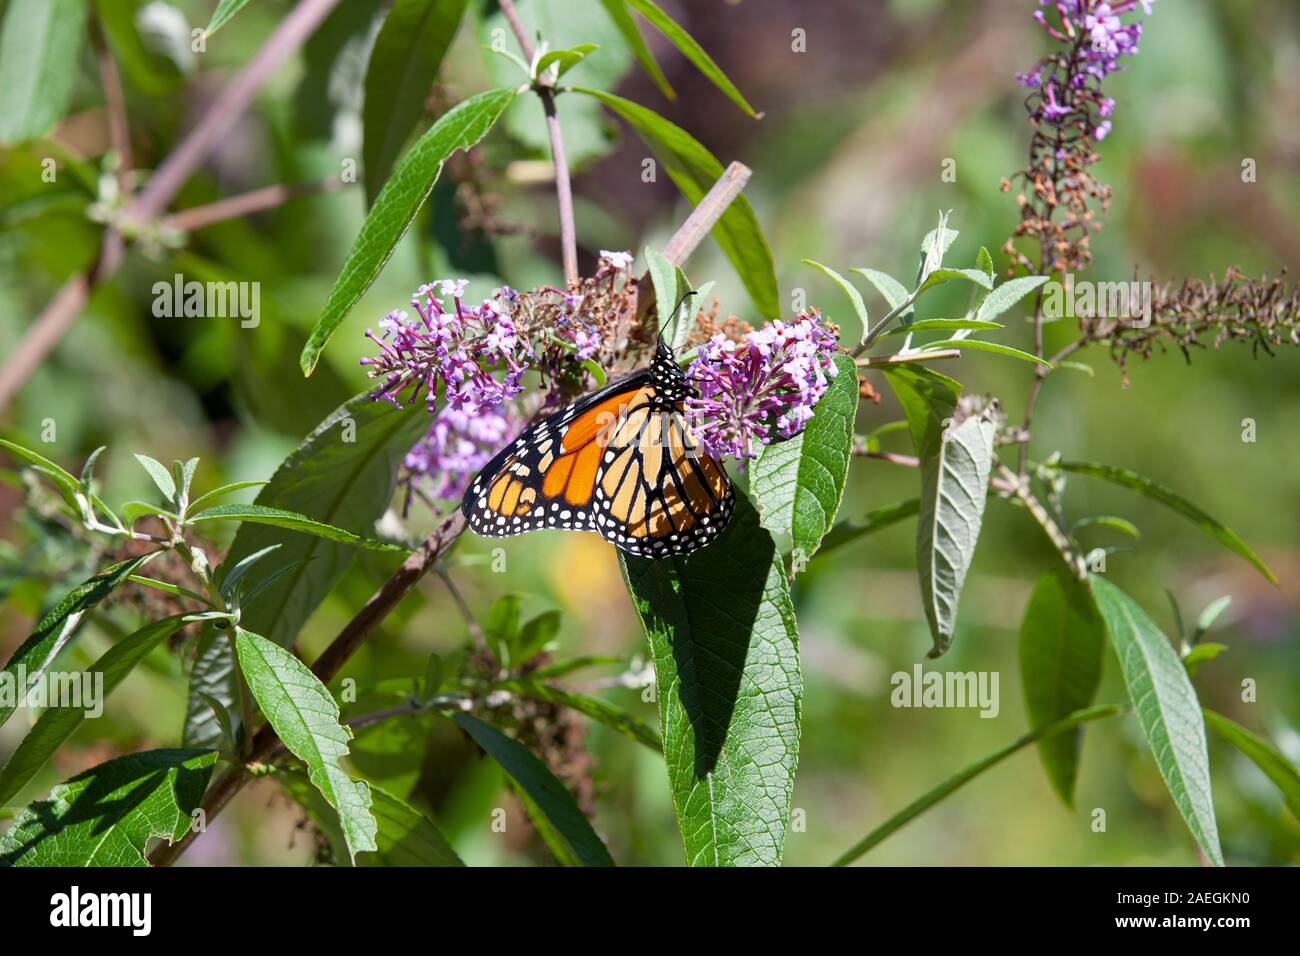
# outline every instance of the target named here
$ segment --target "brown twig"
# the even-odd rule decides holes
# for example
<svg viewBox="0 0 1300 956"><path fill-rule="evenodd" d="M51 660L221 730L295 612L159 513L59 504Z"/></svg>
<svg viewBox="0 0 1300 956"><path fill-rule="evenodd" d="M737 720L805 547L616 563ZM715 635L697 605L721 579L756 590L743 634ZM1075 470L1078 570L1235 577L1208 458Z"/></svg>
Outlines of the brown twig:
<svg viewBox="0 0 1300 956"><path fill-rule="evenodd" d="M275 208L295 198L310 195L331 193L340 190L346 185L341 178L333 177L319 182L289 185L274 185L176 212L161 220L166 227L186 231L193 231L220 222Z"/></svg>
<svg viewBox="0 0 1300 956"><path fill-rule="evenodd" d="M90 34L106 106L110 144L118 159L116 178L121 196L125 199L130 193L130 173L133 167L133 158L128 117L120 74L108 48L98 16L91 16L90 21Z"/></svg>
<svg viewBox="0 0 1300 956"><path fill-rule="evenodd" d="M577 281L579 275L577 263L576 231L570 175L560 122L556 111L554 87L538 81L533 86L543 105L555 174L555 185L559 210L563 267L566 285ZM529 37L512 0L499 0L499 6L518 42L525 58L531 65L537 49Z"/></svg>
<svg viewBox="0 0 1300 956"><path fill-rule="evenodd" d="M226 87L208 112L166 159L131 203L122 212L123 221L142 227L160 215L200 164L220 145L269 74L309 36L340 0L301 0L283 20L239 75ZM107 228L96 263L91 269L68 280L34 322L0 370L0 415L4 414L19 388L68 330L87 301L92 287L114 275L124 256L125 246L116 228Z"/></svg>

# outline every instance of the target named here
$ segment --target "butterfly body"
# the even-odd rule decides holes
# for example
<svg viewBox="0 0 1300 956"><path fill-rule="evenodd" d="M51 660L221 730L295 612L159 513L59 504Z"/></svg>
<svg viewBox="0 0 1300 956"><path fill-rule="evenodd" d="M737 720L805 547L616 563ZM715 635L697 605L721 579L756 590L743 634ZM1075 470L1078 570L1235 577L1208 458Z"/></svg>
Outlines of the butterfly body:
<svg viewBox="0 0 1300 956"><path fill-rule="evenodd" d="M667 345L660 343L652 366L610 384L532 426L498 454L474 479L461 505L471 529L482 535L501 538L543 528L595 532L628 553L654 557L688 553L713 541L724 528L734 507L734 491L721 464L700 450L684 419L684 403L691 390Z"/></svg>

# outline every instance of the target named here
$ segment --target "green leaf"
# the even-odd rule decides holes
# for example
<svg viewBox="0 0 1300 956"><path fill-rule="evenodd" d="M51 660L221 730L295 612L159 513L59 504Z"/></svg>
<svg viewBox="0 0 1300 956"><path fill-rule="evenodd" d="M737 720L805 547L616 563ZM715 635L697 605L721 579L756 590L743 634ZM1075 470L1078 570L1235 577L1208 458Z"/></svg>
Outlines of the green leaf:
<svg viewBox="0 0 1300 956"><path fill-rule="evenodd" d="M648 109L618 96L593 89L574 87L574 91L593 96L629 123L656 155L670 177L690 203L698 204L724 171L722 164L702 145L684 130ZM781 314L780 299L772 255L752 208L744 195L738 197L721 216L712 234L737 271L757 311L765 318L775 318Z"/></svg>
<svg viewBox="0 0 1300 956"><path fill-rule="evenodd" d="M996 269L991 255L986 247L981 246L977 258L976 267L985 273L989 280L989 287L991 289L996 280Z"/></svg>
<svg viewBox="0 0 1300 956"><path fill-rule="evenodd" d="M1019 349L1007 345L968 338L961 339L950 339L925 344L920 347L924 350L931 350L951 348L965 349L969 348L993 353L1044 366L1049 369L1053 368L1050 362Z"/></svg>
<svg viewBox="0 0 1300 956"><path fill-rule="evenodd" d="M338 722L340 709L328 690L295 655L263 637L241 629L236 634L238 657L247 684L270 725L291 752L306 763L310 780L337 812L352 861L361 850L376 850L377 823L371 813L372 797L366 783L352 780L338 763L347 753L352 731Z"/></svg>
<svg viewBox="0 0 1300 956"><path fill-rule="evenodd" d="M1031 292L1036 290L1049 280L1048 276L1028 276L1011 279L994 288L984 300L977 313L978 318L984 320L993 320L1004 313Z"/></svg>
<svg viewBox="0 0 1300 956"><path fill-rule="evenodd" d="M30 635L11 656L0 675L0 679L18 689L17 672L20 666L24 668L28 685L41 675L55 658L75 637L80 626L90 611L159 552L151 552L110 566L76 587L59 601L38 623ZM16 698L11 704L0 699L0 725L4 725L16 708Z"/></svg>
<svg viewBox="0 0 1300 956"><path fill-rule="evenodd" d="M1196 693L1176 651L1143 609L1124 592L1099 576L1092 575L1093 593L1118 657L1128 691L1162 777L1196 841L1213 865L1224 866L1213 806L1204 722Z"/></svg>
<svg viewBox="0 0 1300 956"><path fill-rule="evenodd" d="M1209 631L1227 607L1231 605L1232 597L1224 595L1216 599L1204 608L1198 618L1197 623L1189 641L1194 645L1198 643L1205 633Z"/></svg>
<svg viewBox="0 0 1300 956"><path fill-rule="evenodd" d="M405 553L407 549L384 542L358 535L294 512L255 503L251 504L236 503L215 506L191 516L187 519L190 524L197 524L208 521L230 520L274 526L372 550Z"/></svg>
<svg viewBox="0 0 1300 956"><path fill-rule="evenodd" d="M649 47L640 33L632 17L625 6L625 0L600 0L603 6L626 43L643 68L656 84L668 100L676 100L676 93L664 75Z"/></svg>
<svg viewBox="0 0 1300 956"><path fill-rule="evenodd" d="M985 289L993 289L992 281L984 271L976 269L939 268L930 273L918 289L918 293L927 291L936 286L954 280L964 280L980 286Z"/></svg>
<svg viewBox="0 0 1300 956"><path fill-rule="evenodd" d="M1104 705L1077 712L1050 726L1031 731L1010 744L953 775L877 827L834 862L832 866L845 866L853 862L882 842L909 822L984 772L1030 744L1073 729L1083 723L1106 718L1126 712L1126 707L1113 705Z"/></svg>
<svg viewBox="0 0 1300 956"><path fill-rule="evenodd" d="M1216 658L1221 654L1228 650L1228 646L1220 643L1208 642L1195 645L1183 656L1182 661L1190 677L1194 677L1203 665Z"/></svg>
<svg viewBox="0 0 1300 956"><path fill-rule="evenodd" d="M81 492L79 480L60 466L36 452L7 440L0 439L0 446L30 463L32 469L53 483L77 519L81 520L86 507L83 503L85 497Z"/></svg>
<svg viewBox="0 0 1300 956"><path fill-rule="evenodd" d="M195 658L189 673L189 689L181 742L187 747L218 749L227 730L209 702L215 700L225 708L230 720L229 734L236 744L240 741L243 730L240 717L239 680L229 642L225 632L213 627L204 627L195 650Z"/></svg>
<svg viewBox="0 0 1300 956"><path fill-rule="evenodd" d="M924 608L934 643L928 657L941 656L953 639L960 592L978 540L992 463L996 426L987 411L955 421L960 384L928 369L914 366L889 367L887 377L907 417L921 471L921 487L917 545L917 563Z"/></svg>
<svg viewBox="0 0 1300 956"><path fill-rule="evenodd" d="M759 510L762 524L775 536L791 536L792 549L806 561L815 554L823 537L831 530L842 499L852 454L853 435L859 397L856 367L853 358L840 352L833 357L837 372L804 429L794 437L766 446L751 464L750 489Z"/></svg>
<svg viewBox="0 0 1300 956"><path fill-rule="evenodd" d="M884 338L910 334L923 331L972 329L973 330L993 330L1003 328L999 323L968 319L940 319L920 320L899 326L884 333L879 337ZM970 340L962 340L964 344Z"/></svg>
<svg viewBox="0 0 1300 956"><path fill-rule="evenodd" d="M627 4L643 16L676 47L696 68L743 111L752 118L761 118L762 114L756 113L740 92L714 61L690 35L651 0L626 0Z"/></svg>
<svg viewBox="0 0 1300 956"><path fill-rule="evenodd" d="M364 867L464 867L463 862L434 823L422 813L397 797L376 786L371 786L372 810L377 826L375 851L360 854L356 859L356 865ZM340 857L347 848L334 811L311 785L305 774L291 770L277 772L277 779L290 797L304 807Z"/></svg>
<svg viewBox="0 0 1300 956"><path fill-rule="evenodd" d="M1020 627L1019 652L1022 686L1031 727L1046 727L1092 704L1100 683L1106 630L1086 582L1081 582L1064 568L1042 574L1031 595ZM1043 738L1038 743L1039 756L1050 783L1067 806L1072 806L1082 738L1082 727Z"/></svg>
<svg viewBox="0 0 1300 956"><path fill-rule="evenodd" d="M803 259L803 263L817 269L835 282L848 298L861 324L861 332L857 339L865 338L870 328L869 315L862 297L856 287L839 273L827 266L812 259ZM841 340L854 338L851 336L843 336Z"/></svg>
<svg viewBox="0 0 1300 956"><path fill-rule="evenodd" d="M191 830L193 811L199 806L217 757L216 751L165 749L128 755L108 761L54 787L47 799L28 806L0 838L0 866L84 867L89 866L149 866L144 854L149 840L155 837L174 843Z"/></svg>
<svg viewBox="0 0 1300 956"><path fill-rule="evenodd" d="M384 19L370 54L364 85L365 93L362 119L364 132L363 159L365 189L368 202L374 202L401 150L422 116L428 92L437 79L445 54L458 30L467 0L396 0Z"/></svg>
<svg viewBox="0 0 1300 956"><path fill-rule="evenodd" d="M692 865L779 865L782 856L798 753L802 691L796 624L786 576L774 544L748 500L739 492L729 525L714 543L687 556L653 560L620 553L626 582L648 638L654 662L662 739L672 796L688 862Z"/></svg>
<svg viewBox="0 0 1300 956"><path fill-rule="evenodd" d="M549 824L564 840L578 862L585 866L613 866L614 862L604 844L595 832L570 793L545 765L524 746L483 721L464 713L454 713L450 718L500 765L527 796Z"/></svg>
<svg viewBox="0 0 1300 956"><path fill-rule="evenodd" d="M584 60L587 56L598 49L597 45L589 43L583 43L570 48L553 50L539 57L535 73L539 76L554 65L557 79Z"/></svg>
<svg viewBox="0 0 1300 956"><path fill-rule="evenodd" d="M54 751L75 731L87 714L84 708L78 707L49 707L43 713L0 771L0 805L6 804L28 783ZM148 624L115 644L88 669L87 673L94 675L102 674L102 692L97 685L97 705L102 707L105 699L128 674L141 661L160 643L180 629L184 623L183 616L178 615Z"/></svg>
<svg viewBox="0 0 1300 956"><path fill-rule="evenodd" d="M917 515L919 511L920 501L914 498L874 510L867 515L861 523L850 521L842 521L836 524L824 538L819 552L824 555L830 551Z"/></svg>
<svg viewBox="0 0 1300 956"><path fill-rule="evenodd" d="M646 247L644 253L655 296L657 326L653 331L662 335L673 322L674 317L671 313L678 301L679 292L687 291L678 289L677 270L657 249ZM674 327L674 336L677 331Z"/></svg>
<svg viewBox="0 0 1300 956"><path fill-rule="evenodd" d="M933 271L942 267L943 259L959 235L959 231L947 228L949 213L940 212L938 228L930 231L924 236L920 246L920 251L923 258L922 275L923 280ZM936 243L936 238L941 236L940 242Z"/></svg>
<svg viewBox="0 0 1300 956"><path fill-rule="evenodd" d="M1257 568L1272 584L1278 584L1277 578L1254 552L1231 530L1174 492L1130 470L1102 464L1086 462L1061 462L1058 467L1064 470L1113 482L1161 503L1187 518L1217 539L1229 549L1244 558Z"/></svg>
<svg viewBox="0 0 1300 956"><path fill-rule="evenodd" d="M169 505L175 505L177 499L176 492L176 487L171 474L166 467L156 460L148 456L136 453L135 457L145 469Z"/></svg>
<svg viewBox="0 0 1300 956"><path fill-rule="evenodd" d="M1120 517L1108 515L1086 517L1075 522L1070 529L1072 534L1082 528L1092 526L1107 527L1118 531L1136 540L1141 538L1141 532L1134 524Z"/></svg>
<svg viewBox="0 0 1300 956"><path fill-rule="evenodd" d="M204 32L208 38L228 22L248 4L249 0L220 0Z"/></svg>
<svg viewBox="0 0 1300 956"><path fill-rule="evenodd" d="M858 273L868 280L885 300L891 311L898 308L910 295L909 290L891 276L886 273L874 269L864 268L854 268L849 271Z"/></svg>
<svg viewBox="0 0 1300 956"><path fill-rule="evenodd" d="M1233 746L1253 762L1281 791L1287 806L1295 818L1300 821L1300 771L1271 744L1244 727L1208 708L1203 710L1206 725L1224 740Z"/></svg>
<svg viewBox="0 0 1300 956"><path fill-rule="evenodd" d="M85 34L86 7L84 0L9 0L0 29L0 143L14 144L33 139L47 132L62 118L68 107L77 75L82 39Z"/></svg>
<svg viewBox="0 0 1300 956"><path fill-rule="evenodd" d="M254 480L234 482L220 486L200 496L190 503L190 510L196 509L207 501L248 488L264 486L269 482L265 480Z"/></svg>
<svg viewBox="0 0 1300 956"><path fill-rule="evenodd" d="M550 685L534 679L525 679L501 683L496 685L525 697L570 708L658 752L662 752L662 744L657 733L646 724L605 699Z"/></svg>
<svg viewBox="0 0 1300 956"><path fill-rule="evenodd" d="M305 374L310 375L324 347L352 308L379 274L431 191L446 160L455 151L472 147L485 136L515 96L513 90L493 90L473 96L449 110L406 152L374 201L300 357L300 365Z"/></svg>

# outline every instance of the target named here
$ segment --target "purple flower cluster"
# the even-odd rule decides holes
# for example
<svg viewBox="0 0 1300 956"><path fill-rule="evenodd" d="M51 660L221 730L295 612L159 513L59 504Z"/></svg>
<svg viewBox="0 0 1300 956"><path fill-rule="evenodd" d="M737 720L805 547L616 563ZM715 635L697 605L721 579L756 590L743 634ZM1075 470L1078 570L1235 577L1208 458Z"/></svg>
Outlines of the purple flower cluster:
<svg viewBox="0 0 1300 956"><path fill-rule="evenodd" d="M508 308L516 293L504 287L476 307L468 307L462 300L466 281L442 280L421 286L410 302L419 317L413 320L405 310L394 310L380 321L380 336L368 329L365 334L382 349L377 356L360 360L370 368L369 377L385 379L374 397L386 399L400 405L396 396L413 385L408 405L424 394L429 411L434 411L439 382L443 383L445 399L450 408L470 411L495 407L522 391L521 381L532 354L528 341L519 335ZM451 297L452 308L445 307L443 297ZM494 373L503 370L504 375L498 379Z"/></svg>
<svg viewBox="0 0 1300 956"><path fill-rule="evenodd" d="M1140 6L1146 15L1151 15L1153 0L1039 0L1040 6L1053 8L1058 15L1054 23L1042 9L1035 11L1034 17L1054 40L1071 45L1068 55L1046 58L1032 72L1016 74L1022 85L1039 92L1039 99L1035 112L1038 118L1051 125L1064 125L1079 108L1077 92L1090 84L1099 84L1104 77L1120 68L1120 57L1138 54L1143 25L1139 20L1126 23L1120 18ZM1115 104L1113 99L1099 98L1095 119L1089 116L1092 136L1098 142L1111 132L1110 116Z"/></svg>
<svg viewBox="0 0 1300 956"><path fill-rule="evenodd" d="M713 457L728 455L740 459L753 458L763 446L778 438L789 438L801 431L813 414L813 407L826 391L829 378L837 374L832 358L837 342L834 334L815 313L799 315L793 323L776 321L745 334L743 343L718 334L704 344L686 372L698 394L687 399L687 417L704 450Z"/></svg>
<svg viewBox="0 0 1300 956"><path fill-rule="evenodd" d="M412 495L418 495L435 508L438 501L457 500L462 496L473 478L488 462L494 454L511 440L519 426L515 416L499 408L483 408L473 411L447 406L437 413L426 436L409 451L404 459L402 482L407 488L406 502L408 507Z"/></svg>

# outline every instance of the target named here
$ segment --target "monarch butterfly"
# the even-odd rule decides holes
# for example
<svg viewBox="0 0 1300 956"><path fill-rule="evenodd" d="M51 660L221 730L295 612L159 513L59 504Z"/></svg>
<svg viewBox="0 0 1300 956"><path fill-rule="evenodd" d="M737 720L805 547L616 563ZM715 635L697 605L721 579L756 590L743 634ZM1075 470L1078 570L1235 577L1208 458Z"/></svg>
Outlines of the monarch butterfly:
<svg viewBox="0 0 1300 956"><path fill-rule="evenodd" d="M684 419L684 401L691 390L669 347L660 339L652 364L579 400L524 431L474 478L460 506L472 530L483 536L504 537L542 528L593 531L628 553L654 557L689 553L714 541L726 526L734 505L734 491L722 465L699 448Z"/></svg>

